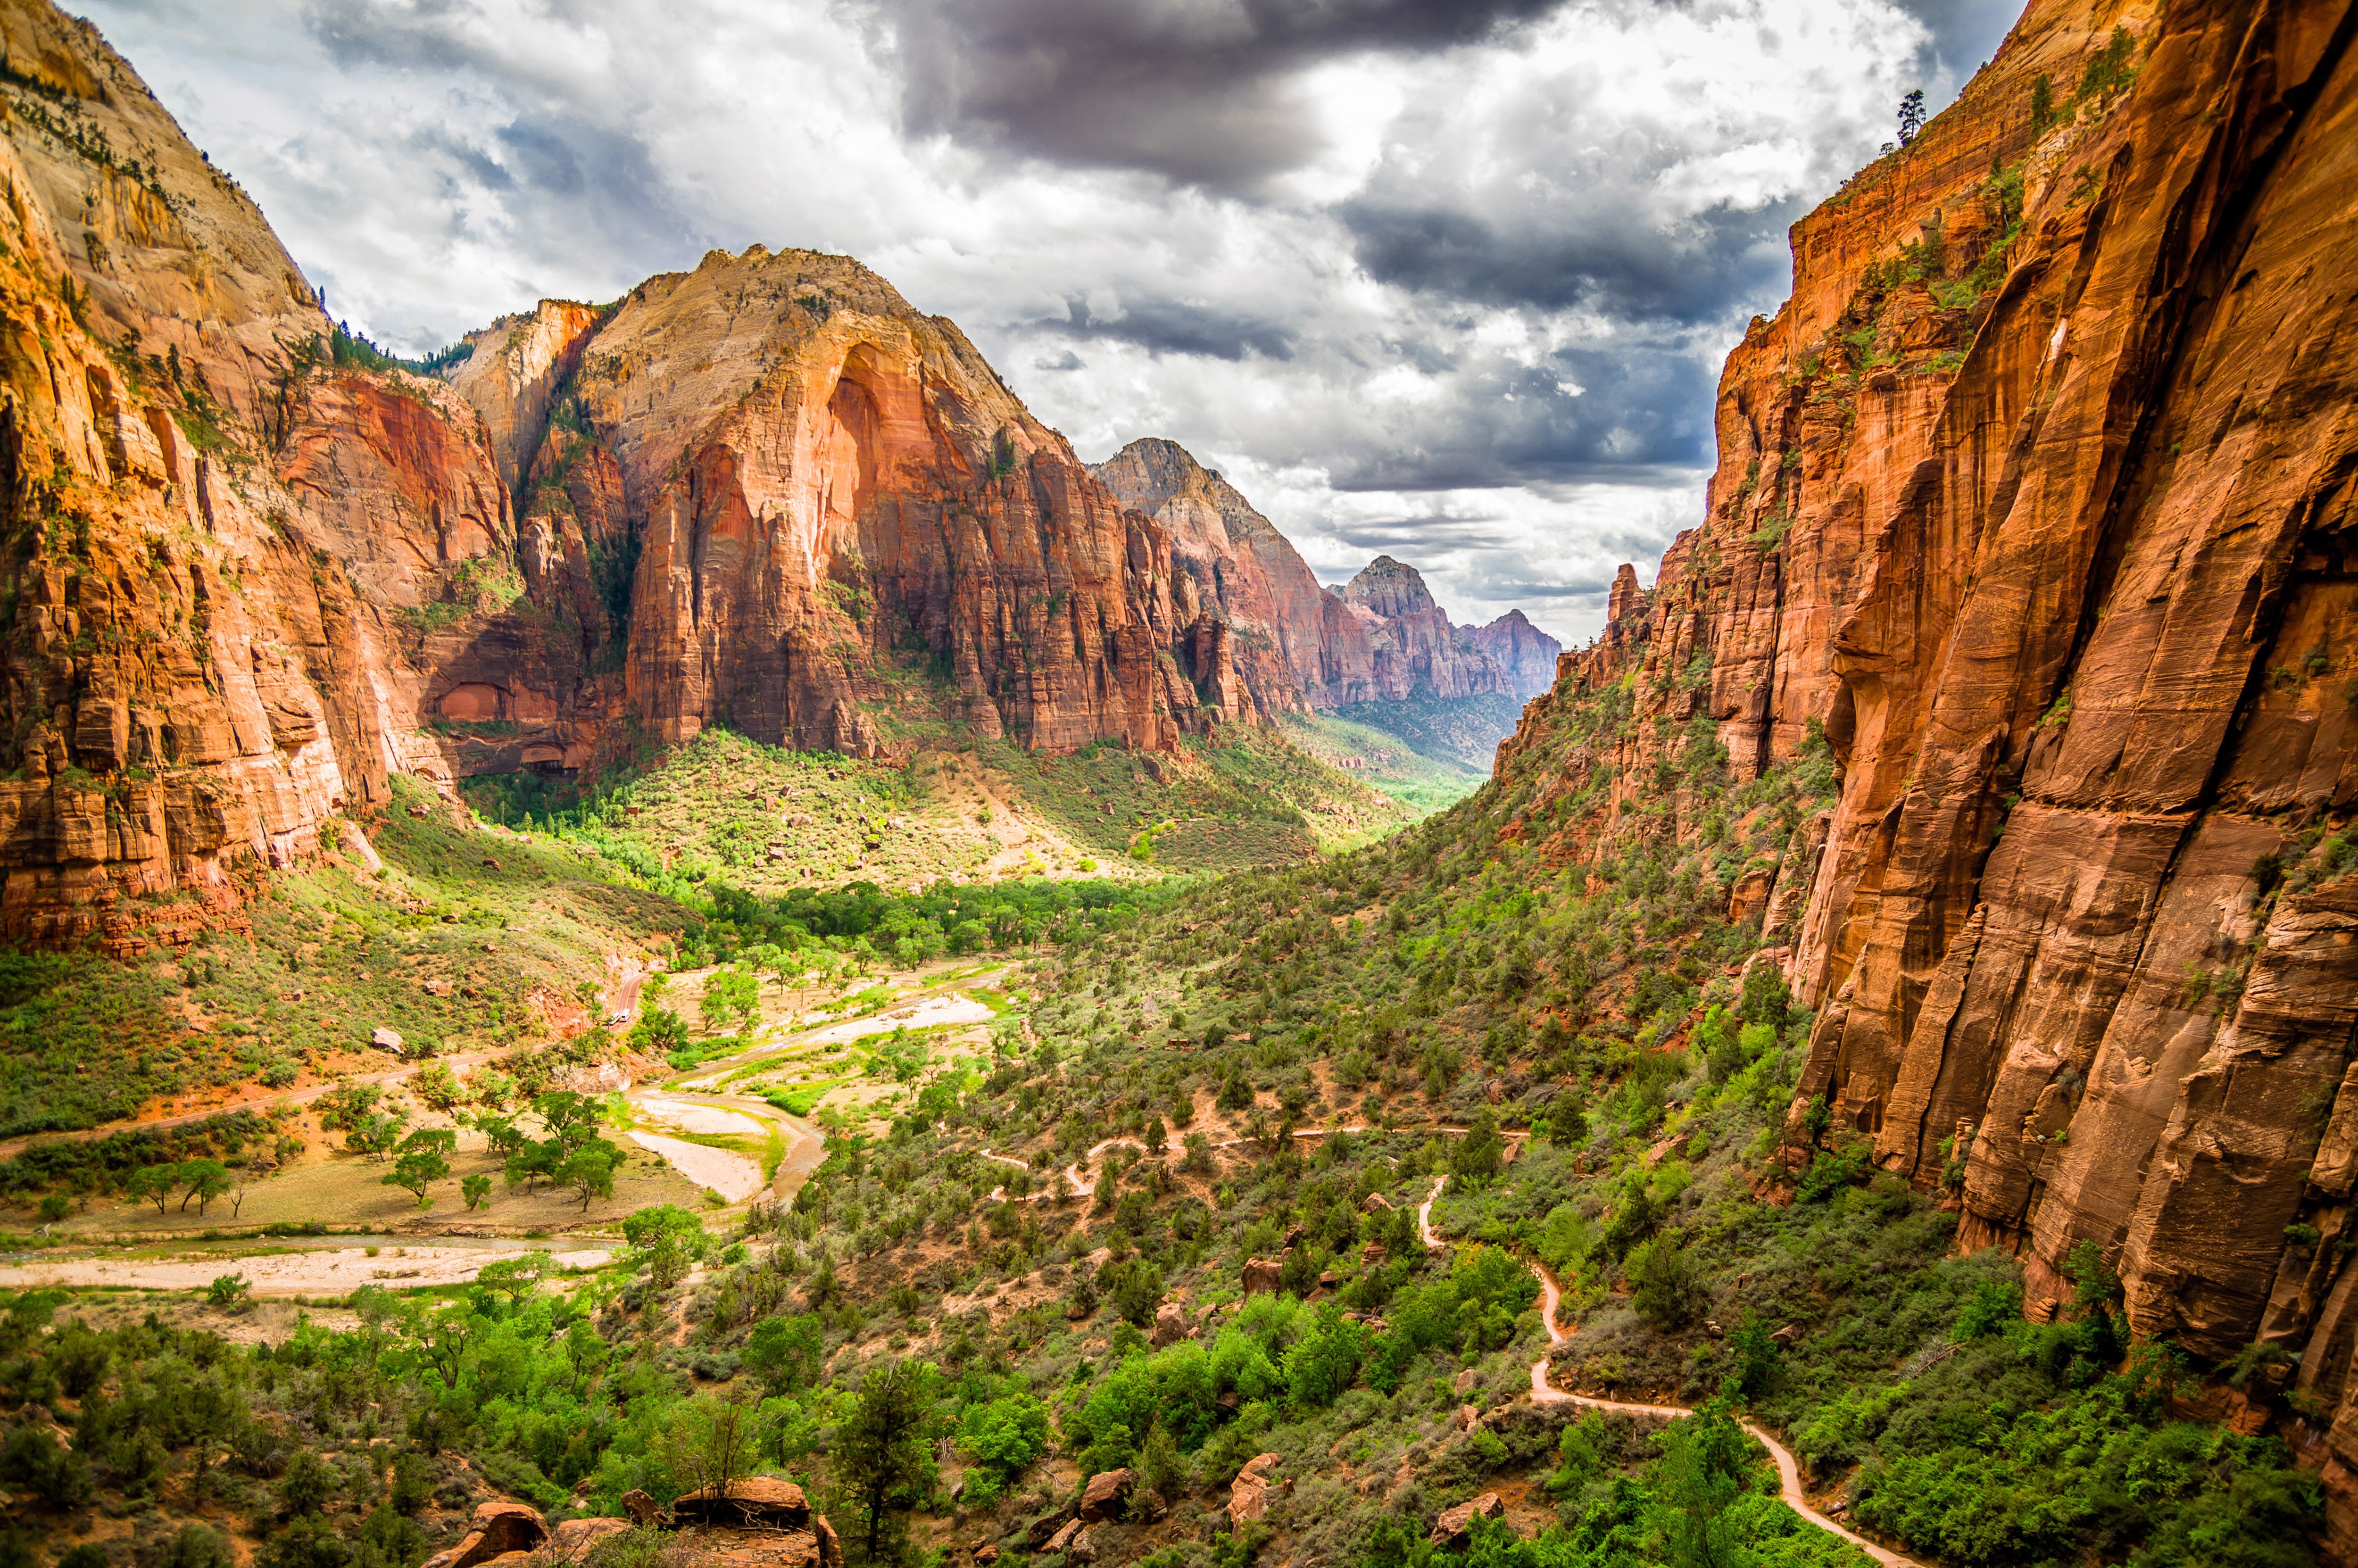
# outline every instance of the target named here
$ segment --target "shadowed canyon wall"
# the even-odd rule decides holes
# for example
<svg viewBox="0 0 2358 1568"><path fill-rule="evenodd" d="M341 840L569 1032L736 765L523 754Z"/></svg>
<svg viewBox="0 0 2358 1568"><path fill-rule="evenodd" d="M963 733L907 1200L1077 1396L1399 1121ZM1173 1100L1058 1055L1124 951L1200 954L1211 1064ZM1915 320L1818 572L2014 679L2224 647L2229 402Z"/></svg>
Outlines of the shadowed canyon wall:
<svg viewBox="0 0 2358 1568"><path fill-rule="evenodd" d="M2122 1279L2134 1327L2217 1360L2257 1340L2295 1350L2311 1418L2292 1434L2328 1472L2339 1540L2358 1540L2348 1466L2358 1462L2358 1311L2344 1259L2358 1118L2358 889L2346 827L2358 799L2358 70L2350 5L2228 0L2088 6L2038 2L1955 105L1793 228L1794 294L1773 320L1757 319L1724 373L1708 518L1671 546L1650 591L1625 568L1605 634L1563 666L1587 685L1634 678L1642 718L1711 724L1745 777L1825 740L1841 777L1839 807L1793 831L1765 918L1789 977L1818 1016L1794 1116L1823 1096L1838 1135L1866 1141L1878 1162L1960 1206L1962 1247L2004 1246L2025 1259L2034 1316L2061 1310L2074 1249L2092 1245ZM1642 721L1623 743L1625 781L1640 779L1667 740Z"/></svg>

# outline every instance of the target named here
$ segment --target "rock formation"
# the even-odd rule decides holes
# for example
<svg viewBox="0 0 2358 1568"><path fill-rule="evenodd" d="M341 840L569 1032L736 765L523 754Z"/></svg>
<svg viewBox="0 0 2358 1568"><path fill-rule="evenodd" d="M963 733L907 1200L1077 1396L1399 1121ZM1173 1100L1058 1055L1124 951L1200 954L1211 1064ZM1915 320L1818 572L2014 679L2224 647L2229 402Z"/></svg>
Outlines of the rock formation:
<svg viewBox="0 0 2358 1568"><path fill-rule="evenodd" d="M1463 643L1486 655L1505 672L1512 693L1526 699L1544 695L1554 684L1563 644L1531 624L1520 610L1511 610L1485 626L1460 629L1458 635Z"/></svg>
<svg viewBox="0 0 2358 1568"><path fill-rule="evenodd" d="M1377 697L1398 702L1415 695L1447 699L1494 693L1517 695L1517 683L1507 668L1451 623L1414 568L1380 555L1341 588L1330 590L1362 629L1371 654L1370 684Z"/></svg>
<svg viewBox="0 0 2358 1568"><path fill-rule="evenodd" d="M914 311L882 279L846 258L754 248L647 281L607 311L556 301L479 332L436 376L392 362L331 324L251 200L198 152L97 32L38 0L0 0L10 79L0 86L0 421L9 630L0 667L0 939L135 953L237 919L243 879L311 853L328 819L378 808L396 771L447 783L471 773L577 770L622 750L626 730L673 741L722 721L760 740L872 756L893 750L897 682L931 677L973 731L1059 751L1102 740L1159 749L1219 720L1258 720L1299 702L1264 631L1296 606L1221 608L1199 551L1174 562L1172 529L1129 507L1019 404L952 323ZM1292 557L1266 524L1240 547ZM1328 613L1303 573L1285 591Z"/></svg>
<svg viewBox="0 0 2358 1568"><path fill-rule="evenodd" d="M1819 1096L1886 1170L1955 1196L1963 1247L2005 1246L2024 1258L2032 1315L2060 1311L2082 1248L2120 1274L2134 1329L2216 1359L2256 1340L2301 1351L2299 1377L2332 1424L2322 1447L2340 1540L2358 1535L2354 1277L2345 1266L2358 1000L2358 848L2341 833L2358 800L2358 611L2349 563L2358 544L2358 297L2348 287L2349 234L2358 230L2358 67L2350 5L2222 0L2153 7L2039 0L1953 107L1793 228L1794 294L1730 355L1719 392L1719 462L1704 522L1672 545L1650 591L1625 568L1603 636L1563 668L1590 687L1636 673L1640 719L1711 719L1743 777L1825 743L1840 776L1839 806L1795 831L1770 892L1749 888L1816 1022L1795 1112ZM1649 721L1621 741L1621 790L1641 790L1661 742Z"/></svg>
<svg viewBox="0 0 2358 1568"><path fill-rule="evenodd" d="M1496 1492L1486 1492L1444 1511L1438 1517L1429 1537L1431 1543L1453 1550L1463 1550L1470 1543L1473 1522L1476 1518L1495 1521L1505 1517L1504 1501Z"/></svg>
<svg viewBox="0 0 2358 1568"><path fill-rule="evenodd" d="M1264 716L1335 703L1331 688L1360 692L1369 658L1354 624L1330 601L1293 545L1217 472L1206 470L1177 444L1156 438L1134 441L1092 470L1125 505L1150 515L1170 536L1174 575L1174 604L1179 617L1191 627L1216 622L1228 627L1229 655L1251 701Z"/></svg>
<svg viewBox="0 0 2358 1568"><path fill-rule="evenodd" d="M1293 546L1228 482L1172 441L1150 438L1133 442L1094 470L1126 505L1150 514L1171 536L1179 613L1193 625L1204 615L1228 626L1230 655L1259 711L1266 717L1298 708L1326 709L1368 701L1400 701L1414 696L1446 698L1491 693L1534 697L1552 685L1560 645L1515 611L1484 628L1453 628L1414 568L1383 556L1340 590L1323 590Z"/></svg>
<svg viewBox="0 0 2358 1568"><path fill-rule="evenodd" d="M1231 1484L1231 1496L1228 1512L1232 1530L1241 1530L1243 1527L1264 1517L1268 1508L1268 1494L1272 1485L1271 1474L1282 1460L1276 1453L1261 1453L1242 1465Z"/></svg>

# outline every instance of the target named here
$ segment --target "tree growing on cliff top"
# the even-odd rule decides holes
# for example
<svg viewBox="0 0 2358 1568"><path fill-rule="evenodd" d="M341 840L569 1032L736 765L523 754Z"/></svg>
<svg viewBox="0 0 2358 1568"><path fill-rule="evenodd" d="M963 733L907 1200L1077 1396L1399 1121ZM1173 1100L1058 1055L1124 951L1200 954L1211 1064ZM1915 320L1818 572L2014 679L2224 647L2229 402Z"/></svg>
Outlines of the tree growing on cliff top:
<svg viewBox="0 0 2358 1568"><path fill-rule="evenodd" d="M1898 118L1898 135L1901 146L1909 145L1920 131L1926 120L1924 92L1920 88L1909 91L1900 101Z"/></svg>

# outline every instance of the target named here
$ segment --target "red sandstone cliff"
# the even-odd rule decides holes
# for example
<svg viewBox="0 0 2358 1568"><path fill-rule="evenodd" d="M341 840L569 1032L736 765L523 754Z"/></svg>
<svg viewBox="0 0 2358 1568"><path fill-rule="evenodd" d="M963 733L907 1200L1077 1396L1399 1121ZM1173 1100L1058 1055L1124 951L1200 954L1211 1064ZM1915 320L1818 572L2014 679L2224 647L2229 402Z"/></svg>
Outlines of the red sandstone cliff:
<svg viewBox="0 0 2358 1568"><path fill-rule="evenodd" d="M1821 724L1841 770L1839 808L1794 833L1768 915L1801 998L1820 1010L1802 1085L1890 1171L1955 1193L1964 1246L2005 1245L2025 1257L2034 1314L2059 1309L2066 1255L2091 1241L2121 1273L2135 1329L2216 1359L2258 1339L2299 1350L2341 1541L2356 1540L2358 1278L2344 1264L2358 1098L2358 905L2346 827L2358 799L2358 296L2350 286L2358 213L2358 16L2347 3L2189 0L2163 5L2038 2L1956 105L1794 228L1794 297L1730 356L1719 396L1720 461L1704 521L1672 547L1652 591L1617 583L1606 634L1563 667L1589 683L1639 671L1640 714L1713 717L1742 774L1791 756ZM1624 743L1627 778L1642 778L1655 730L1639 723ZM2032 123L2042 76L2061 114Z"/></svg>
<svg viewBox="0 0 2358 1568"><path fill-rule="evenodd" d="M1487 656L1504 672L1515 695L1527 698L1543 695L1554 685L1563 647L1558 641L1532 625L1520 610L1511 610L1485 626L1458 629L1458 641Z"/></svg>
<svg viewBox="0 0 2358 1568"><path fill-rule="evenodd" d="M1192 571L1175 568L1167 528L1125 505L1017 402L952 323L914 311L876 275L844 258L754 249L646 282L608 313L557 301L485 330L440 380L411 373L336 333L253 202L203 158L96 31L38 0L0 0L0 38L14 74L0 89L0 507L5 514L8 634L0 661L0 937L133 951L235 915L240 870L287 863L384 798L390 772L432 776L584 766L620 745L626 719L667 740L723 720L762 740L871 754L888 746L896 667L944 669L974 730L1056 750L1106 739L1158 748L1218 719L1254 719L1283 705L1282 662L1254 695L1255 641L1204 610Z"/></svg>
<svg viewBox="0 0 2358 1568"><path fill-rule="evenodd" d="M1495 693L1519 695L1515 676L1450 622L1414 568L1380 555L1335 593L1362 629L1371 653L1370 684L1377 697L1396 702L1418 694L1445 699Z"/></svg>

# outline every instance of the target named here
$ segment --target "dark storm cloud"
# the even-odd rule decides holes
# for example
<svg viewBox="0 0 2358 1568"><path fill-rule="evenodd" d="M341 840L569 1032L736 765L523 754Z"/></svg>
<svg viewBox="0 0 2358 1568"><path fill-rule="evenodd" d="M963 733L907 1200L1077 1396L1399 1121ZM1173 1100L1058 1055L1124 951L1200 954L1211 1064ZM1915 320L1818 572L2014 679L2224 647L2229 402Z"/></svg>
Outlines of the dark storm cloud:
<svg viewBox="0 0 2358 1568"><path fill-rule="evenodd" d="M407 69L461 70L479 64L479 51L456 28L473 10L464 0L415 0L407 5L391 8L374 0L312 0L304 9L304 27L339 67L385 65Z"/></svg>
<svg viewBox="0 0 2358 1568"><path fill-rule="evenodd" d="M1554 8L1561 0L1180 0L1151 6L1091 0L876 0L899 45L904 119L912 128L1075 167L1139 169L1218 189L1241 189L1303 163L1320 150L1319 133L1293 85L1299 71L1325 58L1370 50L1426 51L1478 41Z"/></svg>
<svg viewBox="0 0 2358 1568"><path fill-rule="evenodd" d="M1708 461L1713 380L1694 356L1665 348L1635 345L1626 351L1564 349L1537 366L1474 370L1454 381L1447 403L1425 407L1406 432L1375 430L1330 459L1330 480L1338 490L1439 491L1605 479L1677 481L1671 471Z"/></svg>
<svg viewBox="0 0 2358 1568"><path fill-rule="evenodd" d="M1563 214L1559 222L1531 222L1528 214L1511 228L1462 208L1373 196L1343 204L1337 211L1353 234L1357 259L1373 277L1425 293L1498 305L1528 305L1549 309L1581 308L1618 319L1650 319L1689 324L1724 317L1733 301L1759 296L1779 285L1787 269L1786 230L1803 209L1799 200L1781 200L1751 211L1724 204L1663 227L1585 212Z"/></svg>
<svg viewBox="0 0 2358 1568"><path fill-rule="evenodd" d="M1217 311L1174 300L1156 298L1124 303L1121 315L1109 319L1097 318L1084 300L1068 299L1066 318L1036 322L1039 330L1084 341L1109 341L1133 344L1157 355L1174 353L1238 362L1250 355L1281 362L1293 359L1296 341L1291 332L1272 321Z"/></svg>
<svg viewBox="0 0 2358 1568"><path fill-rule="evenodd" d="M1497 548L1512 541L1514 535L1498 517L1461 517L1432 513L1388 518L1357 520L1335 527L1334 536L1357 549L1383 553L1464 548Z"/></svg>

